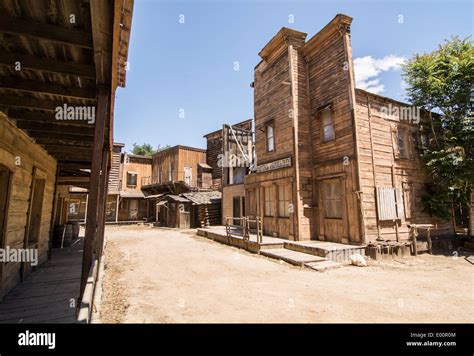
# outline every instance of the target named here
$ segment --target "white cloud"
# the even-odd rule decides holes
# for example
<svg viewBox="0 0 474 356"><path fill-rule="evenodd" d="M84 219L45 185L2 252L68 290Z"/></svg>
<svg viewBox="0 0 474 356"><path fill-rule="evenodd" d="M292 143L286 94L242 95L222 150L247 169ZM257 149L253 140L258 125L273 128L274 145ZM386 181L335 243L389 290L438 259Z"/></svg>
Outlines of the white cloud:
<svg viewBox="0 0 474 356"><path fill-rule="evenodd" d="M393 70L399 70L406 59L402 57L394 55L389 55L379 59L374 58L371 56L360 57L354 59L354 68L356 83L356 87L362 89L369 91L376 94L382 93L385 89L385 86L381 83L378 77L382 72Z"/></svg>

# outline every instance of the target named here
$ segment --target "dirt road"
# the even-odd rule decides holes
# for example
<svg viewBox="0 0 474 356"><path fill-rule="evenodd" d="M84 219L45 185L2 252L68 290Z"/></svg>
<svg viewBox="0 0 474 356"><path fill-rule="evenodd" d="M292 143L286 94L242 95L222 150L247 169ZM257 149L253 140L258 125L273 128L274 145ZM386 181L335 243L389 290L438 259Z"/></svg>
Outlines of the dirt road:
<svg viewBox="0 0 474 356"><path fill-rule="evenodd" d="M425 255L383 263L373 262L368 268L349 266L321 273L296 267L214 242L197 236L191 231L185 233L174 230L144 227L107 227L106 267L101 306L102 322L140 323L207 322L364 322L474 322L474 300L473 265L461 258Z"/></svg>

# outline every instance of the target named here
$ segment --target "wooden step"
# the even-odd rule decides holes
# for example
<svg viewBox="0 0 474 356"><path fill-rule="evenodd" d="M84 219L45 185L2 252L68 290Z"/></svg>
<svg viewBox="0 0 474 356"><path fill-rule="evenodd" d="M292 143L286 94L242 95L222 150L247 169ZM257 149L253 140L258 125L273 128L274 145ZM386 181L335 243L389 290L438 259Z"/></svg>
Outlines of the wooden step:
<svg viewBox="0 0 474 356"><path fill-rule="evenodd" d="M305 266L314 270L322 272L327 270L330 269L342 267L343 265L342 263L336 262L329 260L324 260L326 261L314 262L304 263Z"/></svg>
<svg viewBox="0 0 474 356"><path fill-rule="evenodd" d="M303 266L307 263L315 263L325 261L327 260L325 258L309 254L299 252L283 248L275 248L271 249L260 250L260 254L268 257L284 261L293 265L298 266Z"/></svg>
<svg viewBox="0 0 474 356"><path fill-rule="evenodd" d="M322 257L335 262L350 262L350 257L354 254L361 254L363 257L365 254L365 246L361 246L347 245L329 242L317 241L309 241L305 242L285 242L284 247L291 250L307 254L311 254L317 256Z"/></svg>

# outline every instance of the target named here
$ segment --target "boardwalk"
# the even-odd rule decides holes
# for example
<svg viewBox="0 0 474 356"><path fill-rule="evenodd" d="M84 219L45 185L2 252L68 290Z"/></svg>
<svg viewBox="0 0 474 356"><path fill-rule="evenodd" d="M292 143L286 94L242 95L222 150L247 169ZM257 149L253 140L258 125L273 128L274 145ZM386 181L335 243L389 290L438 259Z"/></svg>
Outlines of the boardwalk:
<svg viewBox="0 0 474 356"><path fill-rule="evenodd" d="M52 258L27 277L25 281L8 293L0 304L0 323L72 323L76 322L75 311L75 302L79 294L82 256L82 238L76 241L70 249L52 249Z"/></svg>

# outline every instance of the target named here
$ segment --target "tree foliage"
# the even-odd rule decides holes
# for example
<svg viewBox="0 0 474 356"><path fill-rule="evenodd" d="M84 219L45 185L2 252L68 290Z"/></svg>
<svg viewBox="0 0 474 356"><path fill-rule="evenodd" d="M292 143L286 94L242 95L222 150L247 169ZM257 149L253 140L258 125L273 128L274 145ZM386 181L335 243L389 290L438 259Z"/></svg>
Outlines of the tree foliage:
<svg viewBox="0 0 474 356"><path fill-rule="evenodd" d="M426 208L432 215L444 218L449 218L453 204L468 204L468 197L473 188L474 178L474 124L471 108L471 93L473 89L474 77L474 48L470 37L463 40L455 37L441 44L438 49L428 54L418 54L404 66L404 76L408 85L407 92L409 100L412 104L428 111L429 119L428 124L422 127L422 131L429 133L429 139L421 154L422 160L428 174L427 193L422 199Z"/></svg>
<svg viewBox="0 0 474 356"><path fill-rule="evenodd" d="M135 143L133 145L132 153L136 155L141 155L145 156L150 157L155 153L170 147L168 145L164 147L161 147L161 145L158 145L155 150L151 144L145 143L144 142L141 146Z"/></svg>

